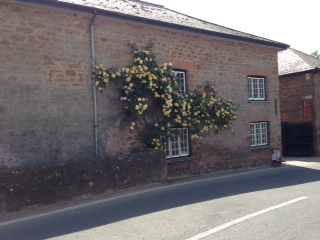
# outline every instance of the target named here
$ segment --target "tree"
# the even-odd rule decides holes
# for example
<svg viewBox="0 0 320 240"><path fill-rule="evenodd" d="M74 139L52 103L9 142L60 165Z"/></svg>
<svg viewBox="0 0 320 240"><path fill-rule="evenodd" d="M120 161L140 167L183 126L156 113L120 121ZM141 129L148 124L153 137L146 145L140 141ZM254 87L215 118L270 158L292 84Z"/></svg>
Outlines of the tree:
<svg viewBox="0 0 320 240"><path fill-rule="evenodd" d="M124 102L124 112L125 116L132 119L129 129L133 131L137 128L145 132L140 136L146 136L144 140L147 147L151 147L155 149L163 149L166 138L176 135L180 135L183 128L189 128L192 139L198 139L212 133L217 133L222 130L230 127L232 123L236 118L236 109L231 100L226 100L222 97L216 96L216 90L210 83L206 83L202 91L195 91L189 94L181 92L181 85L176 78L173 70L173 66L170 62L158 67L156 60L156 55L151 51L155 42L150 41L146 49L141 52L135 44L130 44L131 50L134 56L134 63L130 66L124 67L120 69L111 68L107 68L101 64L95 67L96 71L95 84L99 92L103 92L108 87L109 81L115 81L121 96L120 101Z"/></svg>
<svg viewBox="0 0 320 240"><path fill-rule="evenodd" d="M317 49L316 51L312 52L311 55L320 59L320 54Z"/></svg>

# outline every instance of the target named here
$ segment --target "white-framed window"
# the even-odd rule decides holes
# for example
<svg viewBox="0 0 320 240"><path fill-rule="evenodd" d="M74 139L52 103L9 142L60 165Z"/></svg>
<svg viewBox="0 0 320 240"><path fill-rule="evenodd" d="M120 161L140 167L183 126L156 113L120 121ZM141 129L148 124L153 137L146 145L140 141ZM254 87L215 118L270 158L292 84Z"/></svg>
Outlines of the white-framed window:
<svg viewBox="0 0 320 240"><path fill-rule="evenodd" d="M166 156L166 158L172 158L185 156L189 156L189 143L188 128L179 128L180 132L180 134L179 135L175 135L171 137L170 136L164 144ZM177 129L172 129L173 131Z"/></svg>
<svg viewBox="0 0 320 240"><path fill-rule="evenodd" d="M255 147L259 146L268 145L268 126L267 122L256 122L254 123L250 123L251 135L251 147Z"/></svg>
<svg viewBox="0 0 320 240"><path fill-rule="evenodd" d="M259 77L248 77L249 99L249 100L254 101L262 101L266 100L266 91L265 82L265 78Z"/></svg>
<svg viewBox="0 0 320 240"><path fill-rule="evenodd" d="M172 131L177 131L178 129L180 134L178 134L173 136L166 139L165 143L164 143L166 158L174 158L178 157L189 156L189 135L188 128L172 128ZM186 93L187 89L186 88L186 72L184 71L178 70L174 70L175 76L177 80L181 86L181 90L180 88L181 93Z"/></svg>
<svg viewBox="0 0 320 240"><path fill-rule="evenodd" d="M183 71L174 70L175 76L177 80L179 83L180 85L181 83L181 91L182 93L186 93L186 73L187 72Z"/></svg>

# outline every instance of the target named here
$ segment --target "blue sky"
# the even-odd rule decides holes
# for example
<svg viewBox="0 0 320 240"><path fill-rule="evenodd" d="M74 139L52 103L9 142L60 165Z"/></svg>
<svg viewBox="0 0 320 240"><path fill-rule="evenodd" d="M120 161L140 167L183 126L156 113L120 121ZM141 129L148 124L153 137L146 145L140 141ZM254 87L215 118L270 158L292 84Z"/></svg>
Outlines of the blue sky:
<svg viewBox="0 0 320 240"><path fill-rule="evenodd" d="M308 54L316 50L320 50L320 0L306 0L302 1L284 0L270 0L266 1L252 0L185 0L143 0L145 1L163 5L167 8L198 18L220 25L280 42L290 45L291 47Z"/></svg>

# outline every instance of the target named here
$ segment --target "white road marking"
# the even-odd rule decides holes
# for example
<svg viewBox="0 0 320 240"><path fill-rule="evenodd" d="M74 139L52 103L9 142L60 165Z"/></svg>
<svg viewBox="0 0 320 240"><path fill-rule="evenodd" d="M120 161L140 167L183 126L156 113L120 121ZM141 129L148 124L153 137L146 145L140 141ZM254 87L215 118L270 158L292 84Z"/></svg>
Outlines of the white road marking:
<svg viewBox="0 0 320 240"><path fill-rule="evenodd" d="M203 182L213 180L228 178L236 176L245 175L253 173L255 173L263 171L273 170L275 168L265 168L267 169L252 170L254 171L237 172L237 173L219 176L210 177L202 179L186 181L186 182L177 183L164 186L158 187L153 188L139 191L114 197L110 197L105 199L94 201L70 207L60 209L52 211L34 215L7 221L0 223L0 226L2 226L15 223L24 221L38 218L55 214L72 210L85 207L107 202L114 200L138 195L144 193L152 192L158 190L167 189L179 186L187 185L187 184Z"/></svg>
<svg viewBox="0 0 320 240"><path fill-rule="evenodd" d="M227 228L244 221L257 216L268 212L294 203L305 199L308 198L304 196L304 197L297 198L283 203L278 205L273 206L259 211L245 216L239 218L209 230L205 232L203 232L197 235L187 239L185 240L198 240L218 232L222 230Z"/></svg>

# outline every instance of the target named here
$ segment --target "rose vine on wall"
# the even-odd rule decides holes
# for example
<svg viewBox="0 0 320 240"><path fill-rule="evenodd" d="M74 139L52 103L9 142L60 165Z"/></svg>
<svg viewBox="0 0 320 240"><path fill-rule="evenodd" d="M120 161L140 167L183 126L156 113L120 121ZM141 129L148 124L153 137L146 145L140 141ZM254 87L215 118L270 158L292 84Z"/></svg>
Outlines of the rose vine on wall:
<svg viewBox="0 0 320 240"><path fill-rule="evenodd" d="M181 128L189 128L192 139L199 139L203 136L209 135L230 127L232 123L236 118L236 109L231 100L226 100L222 97L217 97L215 88L211 84L207 82L203 88L203 91L194 91L191 93L183 93L181 83L176 79L172 63L166 63L159 67L156 61L156 56L152 51L153 43L151 40L145 50L139 50L135 44L130 44L131 50L134 56L134 60L133 65L119 69L108 68L101 64L95 67L96 71L95 78L95 85L99 92L103 92L108 86L110 81L115 81L121 96L119 100L125 103L125 115L129 118L133 119L129 129L133 131L137 128L142 129L147 137L144 139L146 146L156 149L164 149L164 143L168 137L181 134Z"/></svg>

